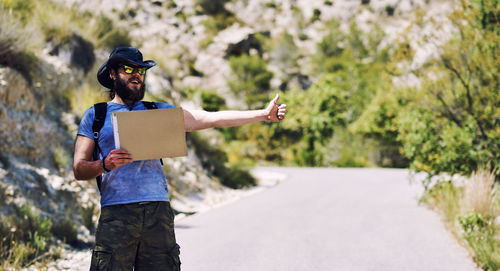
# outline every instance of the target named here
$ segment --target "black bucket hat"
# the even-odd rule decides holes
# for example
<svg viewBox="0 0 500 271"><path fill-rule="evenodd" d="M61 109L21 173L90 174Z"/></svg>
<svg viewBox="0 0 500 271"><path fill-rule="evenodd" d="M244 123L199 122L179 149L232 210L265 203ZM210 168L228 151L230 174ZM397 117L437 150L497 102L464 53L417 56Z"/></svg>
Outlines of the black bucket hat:
<svg viewBox="0 0 500 271"><path fill-rule="evenodd" d="M156 62L152 60L143 61L143 56L141 52L137 48L131 47L118 47L113 50L110 55L108 59L99 69L97 75L98 80L100 84L109 89L113 88L113 81L110 77L109 73L110 69L114 68L118 64L122 62L131 63L137 66L141 67L145 67L148 69L156 65Z"/></svg>

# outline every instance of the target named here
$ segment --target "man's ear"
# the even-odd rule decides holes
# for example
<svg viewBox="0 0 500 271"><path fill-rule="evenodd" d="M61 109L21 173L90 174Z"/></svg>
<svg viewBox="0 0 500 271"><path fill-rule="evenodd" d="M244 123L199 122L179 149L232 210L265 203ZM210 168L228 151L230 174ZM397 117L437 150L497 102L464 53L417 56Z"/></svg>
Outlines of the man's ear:
<svg viewBox="0 0 500 271"><path fill-rule="evenodd" d="M116 73L114 69L110 69L109 75L111 79L115 80L116 78Z"/></svg>

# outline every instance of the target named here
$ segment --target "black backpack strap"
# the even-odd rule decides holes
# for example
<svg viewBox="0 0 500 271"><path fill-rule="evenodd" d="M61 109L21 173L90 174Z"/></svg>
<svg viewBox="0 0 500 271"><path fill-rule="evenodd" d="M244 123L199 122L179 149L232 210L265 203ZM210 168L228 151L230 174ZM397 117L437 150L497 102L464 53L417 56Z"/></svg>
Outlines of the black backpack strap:
<svg viewBox="0 0 500 271"><path fill-rule="evenodd" d="M93 156L93 160L99 160L99 154L102 153L100 146L99 148L98 138L99 140L100 131L104 124L107 112L107 103L105 102L101 102L103 103L98 103L94 105L95 116L94 121L92 127L94 143L95 143L94 151ZM100 191L102 179L102 175L100 175L96 177L97 185Z"/></svg>
<svg viewBox="0 0 500 271"><path fill-rule="evenodd" d="M158 109L158 107L156 103L155 102L143 101L142 102L147 109L149 110L154 109ZM160 159L161 164L163 167L163 161L164 160Z"/></svg>
<svg viewBox="0 0 500 271"><path fill-rule="evenodd" d="M142 102L147 109L149 110L154 109L158 109L158 107L156 103L147 101L142 101Z"/></svg>

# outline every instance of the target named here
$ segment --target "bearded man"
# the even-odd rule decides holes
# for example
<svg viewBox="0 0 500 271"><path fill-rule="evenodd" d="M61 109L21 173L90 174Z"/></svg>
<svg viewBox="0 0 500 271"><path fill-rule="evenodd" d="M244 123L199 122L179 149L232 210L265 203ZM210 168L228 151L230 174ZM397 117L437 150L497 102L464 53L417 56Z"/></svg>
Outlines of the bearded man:
<svg viewBox="0 0 500 271"><path fill-rule="evenodd" d="M180 270L179 249L175 239L174 228L174 215L170 206L166 178L159 160L133 161L130 153L123 149L115 149L113 133L110 117L112 112L134 111L147 109L142 100L144 96L146 71L157 64L152 60L143 61L142 53L135 47L120 47L113 50L108 59L100 68L97 75L98 80L104 87L109 88L111 101L107 102L104 123L96 139L92 128L96 115L95 106L90 107L85 113L80 124L75 144L73 169L76 180L90 180L102 175L100 188L101 196L101 212L96 233L96 243L92 253L91 270ZM237 126L262 121L278 122L284 119L286 112L286 105L277 104L278 94L265 109L259 110L207 112L202 110L183 110L186 131L194 131L208 128ZM167 103L157 102L156 105L159 109L175 107ZM93 159L94 148L98 153L98 160Z"/></svg>

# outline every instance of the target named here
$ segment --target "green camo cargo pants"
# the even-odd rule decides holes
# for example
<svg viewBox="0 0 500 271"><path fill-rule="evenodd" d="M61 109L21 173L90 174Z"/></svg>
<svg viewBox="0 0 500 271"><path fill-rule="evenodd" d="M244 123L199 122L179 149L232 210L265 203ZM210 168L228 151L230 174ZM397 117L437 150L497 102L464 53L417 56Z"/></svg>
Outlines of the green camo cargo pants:
<svg viewBox="0 0 500 271"><path fill-rule="evenodd" d="M179 247L176 243L174 232L174 215L169 202L148 202L146 203L137 203L102 207L96 234L96 245L92 254L91 271L103 270L110 271L130 271L155 270L180 271Z"/></svg>

